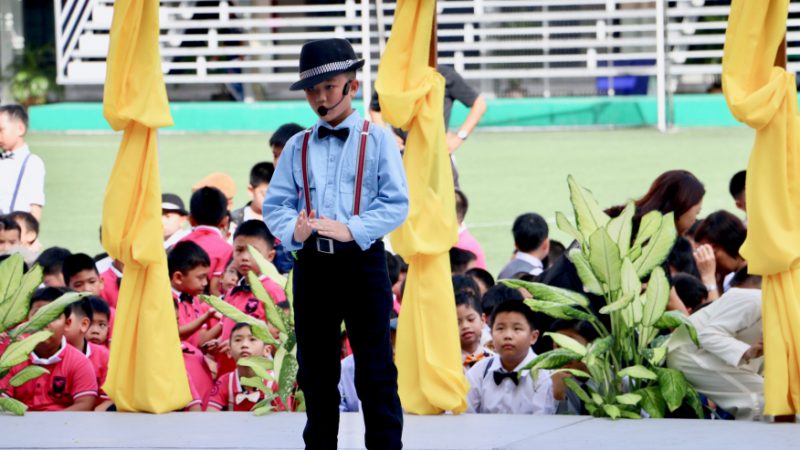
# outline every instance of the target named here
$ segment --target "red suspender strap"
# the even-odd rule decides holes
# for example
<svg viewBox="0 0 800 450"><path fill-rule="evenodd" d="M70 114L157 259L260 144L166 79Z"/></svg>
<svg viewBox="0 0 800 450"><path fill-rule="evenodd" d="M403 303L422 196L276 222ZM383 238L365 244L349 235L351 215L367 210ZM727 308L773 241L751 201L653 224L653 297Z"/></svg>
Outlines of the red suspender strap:
<svg viewBox="0 0 800 450"><path fill-rule="evenodd" d="M303 139L301 156L302 160L303 187L304 191L306 211L306 215L310 215L312 210L311 205L309 182L308 173L308 155L307 157L308 149L308 144L313 128L311 128L306 130Z"/></svg>
<svg viewBox="0 0 800 450"><path fill-rule="evenodd" d="M368 136L369 136L369 122L365 120L363 124L363 128L361 134L359 156L356 175L355 194L353 211L353 215L359 215L360 209L360 203L363 180L363 174L365 159L365 154Z"/></svg>

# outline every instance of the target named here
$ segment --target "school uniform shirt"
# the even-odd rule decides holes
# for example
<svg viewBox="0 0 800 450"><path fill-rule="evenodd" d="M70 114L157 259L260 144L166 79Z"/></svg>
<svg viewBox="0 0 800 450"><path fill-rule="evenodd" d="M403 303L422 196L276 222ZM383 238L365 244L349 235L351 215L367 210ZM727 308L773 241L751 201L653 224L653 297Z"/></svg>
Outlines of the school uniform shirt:
<svg viewBox="0 0 800 450"><path fill-rule="evenodd" d="M535 257L525 253L518 251L513 258L501 271L498 276L498 279L509 279L518 273L523 272L536 276L542 274L544 267L542 261Z"/></svg>
<svg viewBox="0 0 800 450"><path fill-rule="evenodd" d="M263 392L257 389L246 389L241 385L238 368L220 377L213 386L208 403L208 407L217 409L221 411L232 411L245 412L250 411L257 403L265 398ZM278 388L277 384L271 381L264 381L265 388L276 392Z"/></svg>
<svg viewBox="0 0 800 450"><path fill-rule="evenodd" d="M27 405L30 411L59 411L73 405L75 400L84 397L97 397L97 382L95 372L89 359L79 350L66 343L66 338L62 338L61 347L56 354L46 359L40 358L32 352L28 361L14 367L4 379L0 381L0 388L7 388L5 395L18 400ZM9 382L12 377L31 364L40 366L50 371L17 387L10 386Z"/></svg>
<svg viewBox="0 0 800 450"><path fill-rule="evenodd" d="M537 356L530 348L528 354L524 360L511 372L506 371L502 366L500 359L497 355L484 359L473 366L467 373L467 378L471 386L468 396L468 413L510 414L533 414L546 415L555 414L557 405L553 396L553 388L549 370L541 370L535 383L528 370L519 371ZM510 378L504 375L517 372L517 384Z"/></svg>
<svg viewBox="0 0 800 450"><path fill-rule="evenodd" d="M18 193L14 206L14 211L30 212L32 205L44 206L45 202L44 186L45 172L45 167L41 157L31 153L27 144L12 152L3 152L0 158L0 214L7 214L11 212L11 204L18 178L20 180ZM27 157L28 161L22 174L22 167Z"/></svg>
<svg viewBox="0 0 800 450"><path fill-rule="evenodd" d="M478 348L474 353L469 353L462 351L462 363L464 367L465 371L467 371L473 367L477 363L486 358L489 358L495 355L494 353L486 349L480 344Z"/></svg>
<svg viewBox="0 0 800 450"><path fill-rule="evenodd" d="M179 326L183 326L198 319L210 308L204 303L199 302L196 298L188 294L177 291L173 287L172 291L173 299L176 303L177 307L177 320ZM207 324L204 323L199 330L187 338L184 341L196 347L200 345L200 336L199 331L201 329L207 329Z"/></svg>
<svg viewBox="0 0 800 450"><path fill-rule="evenodd" d="M107 268L107 270L103 271L100 275L103 280L104 284L101 296L110 306L116 308L121 284L122 273L112 265Z"/></svg>
<svg viewBox="0 0 800 450"><path fill-rule="evenodd" d="M262 302L256 298L247 282L247 279L243 277L236 286L229 291L225 297L225 301L234 306L241 311L260 320L266 321L266 316ZM276 304L280 303L286 300L284 289L270 279L266 275L262 275L258 277L267 292ZM232 330L235 325L234 321L224 316L221 338L226 341L230 338Z"/></svg>
<svg viewBox="0 0 800 450"><path fill-rule="evenodd" d="M95 371L98 389L98 398L95 404L98 404L111 398L103 391L102 387L106 379L108 371L109 351L106 347L85 341L85 351L84 355L89 359Z"/></svg>
<svg viewBox="0 0 800 450"><path fill-rule="evenodd" d="M182 341L182 352L187 374L191 384L194 388L198 397L202 400L203 409L205 409L214 384L211 371L202 352L197 347Z"/></svg>
<svg viewBox="0 0 800 450"><path fill-rule="evenodd" d="M341 361L341 369L340 380L338 386L340 394L340 405L339 410L342 412L359 412L361 403L358 397L355 385L355 366L354 357L351 353Z"/></svg>
<svg viewBox="0 0 800 450"><path fill-rule="evenodd" d="M221 231L217 227L203 226L197 226L186 236L180 241L192 241L205 250L210 259L210 267L209 278L222 276L226 266L232 255L232 246L225 240Z"/></svg>
<svg viewBox="0 0 800 450"><path fill-rule="evenodd" d="M457 248L469 251L476 255L476 261L475 266L482 269L487 270L485 254L479 242L474 237L466 226L462 225L459 230L459 239L455 246Z"/></svg>
<svg viewBox="0 0 800 450"><path fill-rule="evenodd" d="M390 130L371 124L366 146L359 215L353 216L354 196L363 120L358 112L354 112L335 128L349 130L346 142L330 135L320 140L318 132L320 127L332 128L327 122L320 120L314 125L308 143L308 174L311 205L317 216L323 216L346 224L358 246L364 250L368 249L373 243L399 226L406 218L408 211L408 189L400 153ZM263 212L268 227L289 251L301 250L303 244L294 241L293 236L298 213L305 208L305 200L301 151L304 133L298 133L287 142L265 197Z"/></svg>

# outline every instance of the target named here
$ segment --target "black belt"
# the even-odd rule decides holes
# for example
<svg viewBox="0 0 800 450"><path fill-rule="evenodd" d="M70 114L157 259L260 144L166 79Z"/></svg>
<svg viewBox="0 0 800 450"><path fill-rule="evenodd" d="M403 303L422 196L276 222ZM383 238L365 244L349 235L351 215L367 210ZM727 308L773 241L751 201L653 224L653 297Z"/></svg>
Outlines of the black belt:
<svg viewBox="0 0 800 450"><path fill-rule="evenodd" d="M303 249L305 251L312 251L318 253L326 254L353 253L363 251L355 241L342 242L314 234L305 242Z"/></svg>

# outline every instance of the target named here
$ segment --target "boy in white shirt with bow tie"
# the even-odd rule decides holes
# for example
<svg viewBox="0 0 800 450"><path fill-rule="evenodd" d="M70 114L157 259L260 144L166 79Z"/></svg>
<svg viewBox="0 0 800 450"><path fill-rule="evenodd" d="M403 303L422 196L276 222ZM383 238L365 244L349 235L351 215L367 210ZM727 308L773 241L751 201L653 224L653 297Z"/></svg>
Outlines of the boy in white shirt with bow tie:
<svg viewBox="0 0 800 450"><path fill-rule="evenodd" d="M521 301L508 300L497 305L491 315L490 320L493 341L497 355L481 360L468 371L467 376L471 386L468 396L468 412L473 413L508 414L555 414L557 405L553 395L553 386L549 370L541 370L536 380L532 379L530 371L519 371L537 356L530 347L538 340L539 332L536 328L533 311Z"/></svg>

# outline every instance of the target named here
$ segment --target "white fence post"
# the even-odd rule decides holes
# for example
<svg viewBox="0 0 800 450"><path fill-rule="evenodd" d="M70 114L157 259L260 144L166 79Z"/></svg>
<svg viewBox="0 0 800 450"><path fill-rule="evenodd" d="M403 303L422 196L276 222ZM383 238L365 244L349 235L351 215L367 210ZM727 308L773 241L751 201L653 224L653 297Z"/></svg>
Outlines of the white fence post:
<svg viewBox="0 0 800 450"><path fill-rule="evenodd" d="M369 107L372 95L371 90L372 90L371 53L370 22L370 9L369 0L361 0L361 30L362 52L365 62L363 70L362 95L362 99L364 111L364 118L369 117Z"/></svg>
<svg viewBox="0 0 800 450"><path fill-rule="evenodd" d="M668 116L667 95L668 86L667 71L666 37L667 31L666 22L667 20L664 0L656 0L655 4L656 26L656 67L657 71L656 75L657 93L657 127L659 131L664 132L668 131L668 126L667 114Z"/></svg>

